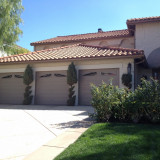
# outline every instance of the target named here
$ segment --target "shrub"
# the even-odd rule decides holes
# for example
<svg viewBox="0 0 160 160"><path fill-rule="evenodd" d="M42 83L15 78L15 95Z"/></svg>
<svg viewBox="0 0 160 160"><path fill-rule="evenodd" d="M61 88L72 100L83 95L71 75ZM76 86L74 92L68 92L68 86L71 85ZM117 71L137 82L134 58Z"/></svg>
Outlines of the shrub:
<svg viewBox="0 0 160 160"><path fill-rule="evenodd" d="M75 102L76 96L74 95L75 91L74 90L75 86L73 86L76 82L77 84L77 73L74 63L73 62L68 66L67 75L67 84L70 85L69 92L69 99L67 101L67 105L70 106L74 106L75 104Z"/></svg>
<svg viewBox="0 0 160 160"><path fill-rule="evenodd" d="M158 81L153 79L150 81L143 79L140 87L139 85L135 91L129 91L128 89L124 89L114 86L111 84L108 85L104 83L98 87L92 84L91 89L92 99L91 103L92 105L95 109L95 114L97 121L116 121L131 122L129 121L136 122L151 122L153 123L160 122L160 86Z"/></svg>
<svg viewBox="0 0 160 160"><path fill-rule="evenodd" d="M101 83L103 84L98 87L92 84L91 87L92 100L91 103L94 108L96 113L95 114L97 121L106 121L119 119L123 119L123 116L124 118L126 113L123 106L123 102L126 96L126 91L125 89L121 89L116 86L114 86L111 84L108 85L104 83Z"/></svg>
<svg viewBox="0 0 160 160"><path fill-rule="evenodd" d="M30 65L27 65L27 66L24 73L23 80L23 81L26 86L24 95L24 99L23 103L24 105L28 105L32 103L33 96L30 94L32 93L30 84L33 82L33 71Z"/></svg>
<svg viewBox="0 0 160 160"><path fill-rule="evenodd" d="M137 122L139 121L156 122L160 121L160 86L158 81L151 78L150 82L144 79L143 79L141 83L141 86L138 86L137 89L128 96L126 100L126 107L129 109L130 113L130 117L131 117L133 121Z"/></svg>

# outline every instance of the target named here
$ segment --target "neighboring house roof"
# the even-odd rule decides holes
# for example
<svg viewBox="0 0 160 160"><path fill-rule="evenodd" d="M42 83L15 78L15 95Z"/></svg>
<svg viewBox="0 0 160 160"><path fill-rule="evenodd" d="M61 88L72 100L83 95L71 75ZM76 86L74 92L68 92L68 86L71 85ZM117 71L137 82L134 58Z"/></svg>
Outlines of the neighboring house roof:
<svg viewBox="0 0 160 160"><path fill-rule="evenodd" d="M111 31L103 32L103 31L95 33L80 34L74 35L64 36L60 36L53 38L45 40L35 42L31 43L32 46L40 44L48 44L58 42L71 42L75 41L73 42L84 40L95 40L105 38L105 39L108 38L112 38L127 37L131 36L128 30L126 29L124 30L119 30Z"/></svg>
<svg viewBox="0 0 160 160"><path fill-rule="evenodd" d="M38 51L32 52L25 54L16 55L0 58L0 63L11 63L15 62L16 63L20 62L22 63L40 61L45 61L70 60L74 59L75 60L82 59L86 59L103 58L101 59L108 58L123 58L125 57L140 58L144 57L144 53L143 50L132 49L113 47L105 47L93 46L78 44L74 44L76 45L73 45L62 47L57 48L49 49Z"/></svg>
<svg viewBox="0 0 160 160"><path fill-rule="evenodd" d="M152 17L138 18L128 19L127 22L128 25L133 24L142 23L155 22L160 22L160 16L155 16L157 17Z"/></svg>

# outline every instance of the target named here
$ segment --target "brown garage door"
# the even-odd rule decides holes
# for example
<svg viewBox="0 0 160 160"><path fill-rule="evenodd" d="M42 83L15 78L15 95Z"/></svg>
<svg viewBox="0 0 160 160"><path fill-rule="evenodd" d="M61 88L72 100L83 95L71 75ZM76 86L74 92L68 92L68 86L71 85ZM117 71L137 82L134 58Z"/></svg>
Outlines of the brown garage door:
<svg viewBox="0 0 160 160"><path fill-rule="evenodd" d="M38 104L56 105L66 105L67 100L68 96L68 88L66 76L67 75L66 71L53 71L49 72L37 72L36 75L36 96L35 103Z"/></svg>
<svg viewBox="0 0 160 160"><path fill-rule="evenodd" d="M22 104L23 102L25 87L25 85L23 83L23 73L2 73L4 74L0 74L0 104Z"/></svg>
<svg viewBox="0 0 160 160"><path fill-rule="evenodd" d="M115 85L119 85L119 70L117 69L95 69L93 70L79 70L79 105L90 105L91 98L91 94L90 85L92 83L96 85L100 85L102 82L103 80L105 83L109 83L109 82L112 78L112 84Z"/></svg>

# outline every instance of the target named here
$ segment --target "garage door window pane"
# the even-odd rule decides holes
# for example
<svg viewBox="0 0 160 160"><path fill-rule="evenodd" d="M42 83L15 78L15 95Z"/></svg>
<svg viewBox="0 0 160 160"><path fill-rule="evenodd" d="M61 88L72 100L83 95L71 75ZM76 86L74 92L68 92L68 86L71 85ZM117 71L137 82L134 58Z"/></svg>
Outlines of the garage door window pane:
<svg viewBox="0 0 160 160"><path fill-rule="evenodd" d="M40 76L40 78L52 77L51 76L51 74L47 74Z"/></svg>
<svg viewBox="0 0 160 160"><path fill-rule="evenodd" d="M3 79L8 78L12 78L12 75L9 75L2 77Z"/></svg>
<svg viewBox="0 0 160 160"><path fill-rule="evenodd" d="M101 75L107 76L105 75L109 76L107 75L112 76L116 76L116 74L112 73L107 73L101 72Z"/></svg>
<svg viewBox="0 0 160 160"><path fill-rule="evenodd" d="M23 78L23 76L21 75L15 75L15 78Z"/></svg>
<svg viewBox="0 0 160 160"><path fill-rule="evenodd" d="M66 75L60 74L54 74L54 76L59 77L66 77Z"/></svg>
<svg viewBox="0 0 160 160"><path fill-rule="evenodd" d="M96 72L92 72L88 73L83 75L84 76L94 76L98 73Z"/></svg>

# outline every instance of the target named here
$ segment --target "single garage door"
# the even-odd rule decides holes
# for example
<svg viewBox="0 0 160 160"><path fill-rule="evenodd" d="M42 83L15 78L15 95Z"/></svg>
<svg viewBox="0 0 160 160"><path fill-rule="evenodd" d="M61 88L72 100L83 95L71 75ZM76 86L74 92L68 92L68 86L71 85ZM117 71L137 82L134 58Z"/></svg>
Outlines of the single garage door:
<svg viewBox="0 0 160 160"><path fill-rule="evenodd" d="M79 70L79 105L90 105L91 97L91 89L90 84L92 83L96 85L101 85L103 80L105 83L109 83L112 78L112 84L115 85L119 85L119 69L95 69L93 70Z"/></svg>
<svg viewBox="0 0 160 160"><path fill-rule="evenodd" d="M66 79L67 72L65 71L53 71L49 72L49 71L47 72L37 72L36 75L36 97L35 102L36 104L57 105L66 105L66 104L68 97L68 88L69 88L67 84L67 77Z"/></svg>
<svg viewBox="0 0 160 160"><path fill-rule="evenodd" d="M2 73L4 74L0 74L0 104L22 104L23 102L25 89L25 85L23 83L23 73Z"/></svg>

